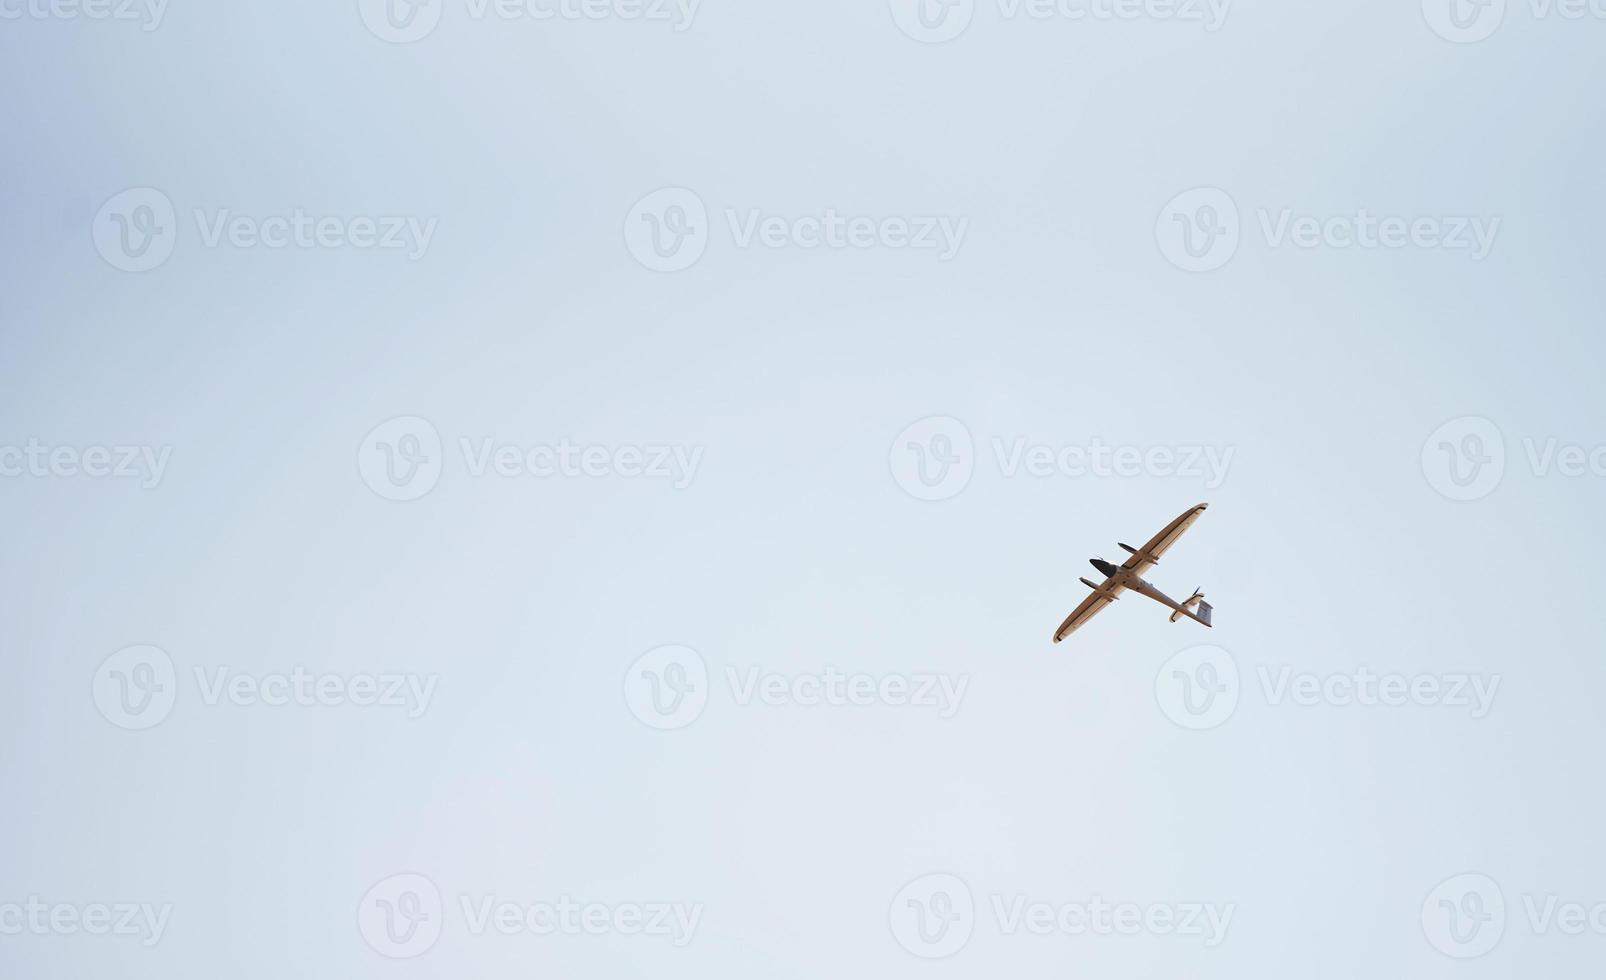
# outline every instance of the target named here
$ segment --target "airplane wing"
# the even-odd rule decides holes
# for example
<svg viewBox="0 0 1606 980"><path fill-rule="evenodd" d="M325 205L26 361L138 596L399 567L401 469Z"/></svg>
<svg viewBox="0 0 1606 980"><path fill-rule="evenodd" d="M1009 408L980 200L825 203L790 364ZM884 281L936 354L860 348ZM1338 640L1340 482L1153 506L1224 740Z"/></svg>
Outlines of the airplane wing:
<svg viewBox="0 0 1606 980"><path fill-rule="evenodd" d="M1056 630L1052 641L1057 643L1084 624L1100 611L1111 603L1125 590L1123 586L1111 586L1107 578L1105 583L1086 597Z"/></svg>
<svg viewBox="0 0 1606 980"><path fill-rule="evenodd" d="M1207 507L1207 503L1201 503L1185 512L1174 520L1122 564L1123 569L1136 570L1140 575L1143 570L1157 563L1159 559L1194 522Z"/></svg>

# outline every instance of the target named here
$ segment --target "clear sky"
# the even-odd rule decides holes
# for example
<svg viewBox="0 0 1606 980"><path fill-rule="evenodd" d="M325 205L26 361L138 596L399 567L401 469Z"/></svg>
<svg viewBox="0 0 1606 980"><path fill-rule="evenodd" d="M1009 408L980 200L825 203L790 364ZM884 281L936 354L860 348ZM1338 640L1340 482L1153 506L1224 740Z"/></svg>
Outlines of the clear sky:
<svg viewBox="0 0 1606 980"><path fill-rule="evenodd" d="M1601 14L1532 2L1183 3L825 0L805 5L557 0L120 5L0 1L0 512L3 522L0 717L0 972L8 976L235 977L1281 977L1582 975L1606 955L1606 856L1601 845L1603 451ZM1049 639L1094 571L1198 501L1211 507L1149 577L1178 598L1200 585L1215 608L1211 631L1131 594L1057 647Z"/></svg>

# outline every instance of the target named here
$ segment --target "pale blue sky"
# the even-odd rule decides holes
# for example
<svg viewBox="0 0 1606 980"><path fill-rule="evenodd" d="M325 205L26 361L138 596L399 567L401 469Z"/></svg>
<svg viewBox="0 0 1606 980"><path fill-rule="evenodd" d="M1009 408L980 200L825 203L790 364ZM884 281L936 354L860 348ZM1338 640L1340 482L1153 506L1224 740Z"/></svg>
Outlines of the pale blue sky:
<svg viewBox="0 0 1606 980"><path fill-rule="evenodd" d="M1524 445L1606 445L1600 396L1600 19L1566 20L1514 1L1492 37L1465 45L1436 37L1418 3L1233 3L1223 24L1012 18L986 0L955 40L926 45L901 33L885 0L782 6L704 0L686 31L662 22L476 19L461 0L416 44L390 45L346 1L166 8L159 26L28 17L0 22L0 214L0 446L171 450L158 484L57 474L4 476L4 661L0 902L171 904L163 937L0 934L0 972L15 976L244 977L972 975L1278 977L1579 975L1602 958L1606 935L1535 932L1522 900L1606 903L1600 757L1602 476L1536 473ZM1217 610L1211 632L1132 595L1057 648L1048 637L1084 592L1076 578L1200 500L1212 506L1151 578L1174 595L1201 584ZM459 900L557 901L700 903L696 938L471 935ZM1218 903L1236 908L1218 947L1179 936L1004 935L991 898L1052 902ZM825 672L968 679L952 718L916 707L740 704L726 668L798 679ZM689 487L647 477L473 477L460 442L702 451ZM1339 676L1362 669L1405 676L1500 678L1492 709L1270 703L1259 671ZM429 709L208 703L195 674L289 675L297 666L323 676L436 676ZM1258 217L1355 215L1500 222L1491 251L1274 246ZM1188 475L1006 477L994 443L1221 448L1233 454L1219 487ZM742 247L731 223L827 212L965 224L953 259L919 248ZM208 245L199 222L308 216L435 223L426 250ZM357 924L367 890L404 871L431 878L446 901L441 939L416 960L378 956ZM966 882L980 916L965 948L942 960L909 955L888 920L901 887L938 871ZM1497 881L1508 907L1503 939L1487 955L1458 962L1424 936L1421 908L1439 883L1468 871ZM1204 642L1226 649L1242 673L1237 712L1207 732L1173 724L1154 690L1174 654ZM173 661L178 698L160 725L128 732L97 712L97 669L118 649L155 644ZM630 665L669 643L695 648L708 669L706 710L685 728L659 732L631 716ZM958 419L974 441L972 481L949 500L917 501L895 479L898 433L934 415ZM441 437L439 485L411 503L382 499L364 483L365 432L416 415ZM1504 439L1504 479L1479 500L1449 501L1421 462L1430 432L1463 416L1489 420ZM706 210L704 253L683 272L651 271L626 244L633 207L659 188L686 188ZM1170 200L1200 186L1226 195L1238 212L1238 251L1213 271L1181 271L1155 234ZM174 207L172 255L150 272L124 272L96 251L104 202L148 186Z"/></svg>

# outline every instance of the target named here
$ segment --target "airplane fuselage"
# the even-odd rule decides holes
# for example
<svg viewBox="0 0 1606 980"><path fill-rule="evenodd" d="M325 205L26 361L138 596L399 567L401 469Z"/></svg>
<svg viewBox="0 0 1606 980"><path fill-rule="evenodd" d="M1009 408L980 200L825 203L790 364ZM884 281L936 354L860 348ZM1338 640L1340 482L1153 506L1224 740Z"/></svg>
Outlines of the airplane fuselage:
<svg viewBox="0 0 1606 980"><path fill-rule="evenodd" d="M1094 557L1090 562L1094 568L1111 580L1108 584L1114 589L1129 589L1154 600L1184 615L1197 619L1192 611L1184 607L1132 571L1110 562Z"/></svg>

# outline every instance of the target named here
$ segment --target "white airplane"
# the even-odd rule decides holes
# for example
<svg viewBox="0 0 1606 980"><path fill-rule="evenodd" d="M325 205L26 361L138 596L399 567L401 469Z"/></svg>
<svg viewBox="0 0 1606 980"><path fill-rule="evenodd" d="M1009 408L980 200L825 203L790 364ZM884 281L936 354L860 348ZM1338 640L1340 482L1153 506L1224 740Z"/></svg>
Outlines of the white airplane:
<svg viewBox="0 0 1606 980"><path fill-rule="evenodd" d="M1123 543L1118 546L1129 553L1129 558L1118 566L1096 557L1090 562L1105 578L1104 583L1094 583L1085 578L1079 580L1093 591L1065 620L1054 633L1053 642L1058 643L1116 600L1122 592L1129 589L1161 603L1172 609L1171 623L1184 615L1210 628L1212 606L1204 601L1203 593L1196 589L1191 597L1180 605L1140 577L1143 571L1159 562L1160 558L1206 509L1208 504L1200 503L1179 516L1155 536L1140 550Z"/></svg>

